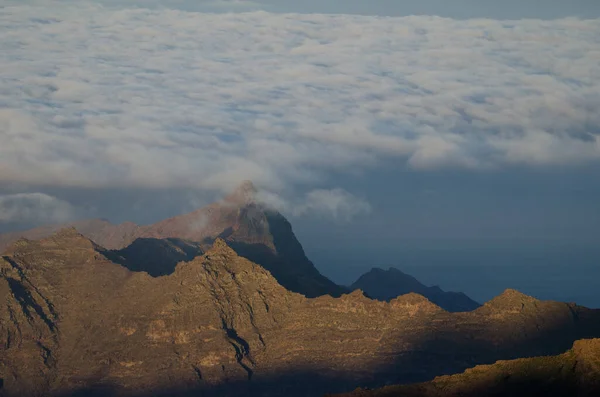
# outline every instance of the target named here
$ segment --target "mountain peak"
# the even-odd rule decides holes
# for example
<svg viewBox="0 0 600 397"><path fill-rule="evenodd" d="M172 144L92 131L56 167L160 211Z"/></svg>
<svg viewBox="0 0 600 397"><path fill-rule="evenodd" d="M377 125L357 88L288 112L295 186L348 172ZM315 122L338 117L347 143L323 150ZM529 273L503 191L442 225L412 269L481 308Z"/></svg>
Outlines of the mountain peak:
<svg viewBox="0 0 600 397"><path fill-rule="evenodd" d="M409 309L411 316L420 313L431 313L440 312L444 310L438 306L422 295L417 293L412 292L397 297L391 300L390 305L395 308L401 308L404 310Z"/></svg>
<svg viewBox="0 0 600 397"><path fill-rule="evenodd" d="M61 246L66 247L71 245L90 249L96 249L97 245L88 238L84 236L73 226L68 226L57 230L42 238L38 239L30 239L22 237L8 245L2 252L8 254L12 254L18 251L29 250L35 250L40 246Z"/></svg>
<svg viewBox="0 0 600 397"><path fill-rule="evenodd" d="M54 235L57 238L86 238L73 226L68 226L70 227L65 227L56 232Z"/></svg>
<svg viewBox="0 0 600 397"><path fill-rule="evenodd" d="M254 202L258 191L254 184L249 180L245 180L238 185L225 199L226 201L231 202L237 204L248 204Z"/></svg>
<svg viewBox="0 0 600 397"><path fill-rule="evenodd" d="M535 303L539 302L539 300L533 297L527 295L514 289L509 288L499 295L491 300L485 303L484 307L497 309L502 310L521 310Z"/></svg>
<svg viewBox="0 0 600 397"><path fill-rule="evenodd" d="M73 226L69 226L61 229L49 237L39 240L39 243L43 245L54 245L68 247L77 247L95 250L100 248L99 246L87 237L82 234Z"/></svg>
<svg viewBox="0 0 600 397"><path fill-rule="evenodd" d="M231 248L229 247L225 241L221 238L216 238L212 246L208 251L207 254L219 254L229 256L238 256L236 252Z"/></svg>

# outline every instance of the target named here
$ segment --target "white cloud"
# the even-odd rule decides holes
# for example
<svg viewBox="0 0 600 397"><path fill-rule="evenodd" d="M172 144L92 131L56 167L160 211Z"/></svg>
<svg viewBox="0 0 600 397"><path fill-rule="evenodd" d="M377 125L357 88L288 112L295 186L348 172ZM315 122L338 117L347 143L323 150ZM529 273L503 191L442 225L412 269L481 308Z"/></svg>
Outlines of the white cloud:
<svg viewBox="0 0 600 397"><path fill-rule="evenodd" d="M330 215L337 219L348 220L356 215L369 213L372 207L364 200L357 197L342 189L337 188L332 190L322 189L311 190L307 195L303 203L299 203L293 210L293 215L298 216L307 213L311 213L319 215Z"/></svg>
<svg viewBox="0 0 600 397"><path fill-rule="evenodd" d="M406 160L406 166L419 170L443 167L490 168L519 164L540 166L596 162L600 160L600 20L507 21L479 20L461 21L432 17L379 18L366 16L273 14L262 12L235 14L209 14L157 9L116 10L85 3L61 7L25 5L4 8L0 16L0 63L3 78L0 82L0 183L16 182L25 184L94 187L118 186L175 187L226 190L246 178L275 192L326 180L329 173L375 166L395 156ZM344 199L333 205L342 193L309 193L307 208L319 201L330 210L345 208Z"/></svg>
<svg viewBox="0 0 600 397"><path fill-rule="evenodd" d="M348 221L356 216L370 213L372 209L369 203L364 199L360 198L341 188L335 188L333 189L315 189L302 196L291 199L286 199L276 194L264 190L260 191L257 199L261 202L288 215L295 217L310 216L329 217L339 221Z"/></svg>
<svg viewBox="0 0 600 397"><path fill-rule="evenodd" d="M76 216L77 211L72 205L67 202L46 194L40 193L20 193L22 194L0 195L0 223L59 223L71 220Z"/></svg>

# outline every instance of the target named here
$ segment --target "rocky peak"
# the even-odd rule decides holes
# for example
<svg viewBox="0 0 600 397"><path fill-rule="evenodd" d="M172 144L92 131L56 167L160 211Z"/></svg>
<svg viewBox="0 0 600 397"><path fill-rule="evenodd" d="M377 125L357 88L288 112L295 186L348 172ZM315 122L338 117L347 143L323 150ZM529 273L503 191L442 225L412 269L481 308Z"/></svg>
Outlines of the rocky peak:
<svg viewBox="0 0 600 397"><path fill-rule="evenodd" d="M213 243L211 248L207 251L206 255L211 255L218 254L230 257L238 257L237 253L231 248L227 244L222 238L217 238Z"/></svg>
<svg viewBox="0 0 600 397"><path fill-rule="evenodd" d="M427 305L436 306L424 296L420 294L411 292L397 297L389 302L393 305L402 305L406 304L415 305Z"/></svg>
<svg viewBox="0 0 600 397"><path fill-rule="evenodd" d="M364 292L359 289L357 289L345 294L343 294L339 297L340 301L357 302L370 302L372 301L369 297L365 296Z"/></svg>
<svg viewBox="0 0 600 397"><path fill-rule="evenodd" d="M54 234L54 238L57 239L80 239L78 238L88 239L82 235L74 226L69 226L71 227L66 227L61 229Z"/></svg>
<svg viewBox="0 0 600 397"><path fill-rule="evenodd" d="M264 267L284 286L293 291L312 297L328 294L338 296L348 290L335 284L320 273L306 256L300 243L294 234L290 223L277 211L268 210L256 200L257 189L251 181L244 181L225 199L197 210L191 213L179 215L147 226L140 226L130 223L115 225L99 220L90 220L73 223L77 230L101 246L112 251L112 259L133 270L146 271L155 276L171 274L180 260L188 260L194 257L217 237L224 239L231 248L241 256ZM48 228L44 227L25 232L7 235L0 234L0 249L22 236L33 239L44 238L56 232L57 227ZM163 248L172 249L173 244L160 244L159 239L176 239L181 241L183 245L190 249L183 256L179 251L173 255L157 255L153 253ZM62 231L58 239L79 239L83 237L74 230ZM154 251L140 246L139 242L128 249L130 245L140 238L145 239ZM168 266L161 266L160 262L164 257ZM130 263L124 263L118 256L124 257ZM107 250L99 249L103 254Z"/></svg>
<svg viewBox="0 0 600 397"><path fill-rule="evenodd" d="M99 246L87 237L80 233L73 225L59 230L56 233L45 239L40 240L41 244L46 246L55 245L63 247L78 247L93 250L102 249Z"/></svg>
<svg viewBox="0 0 600 397"><path fill-rule="evenodd" d="M402 295L390 301L390 305L394 308L398 308L404 311L411 316L426 314L430 314L443 311L444 310L432 302L422 295L415 293L407 293L409 294Z"/></svg>
<svg viewBox="0 0 600 397"><path fill-rule="evenodd" d="M29 245L32 241L26 238L22 237L8 245L2 252L4 254L11 254Z"/></svg>
<svg viewBox="0 0 600 397"><path fill-rule="evenodd" d="M38 241L21 238L9 246L5 251L6 254L22 253L31 250L36 251L42 248L63 248L68 249L76 247L76 248L88 250L98 250L100 247L79 232L73 227L65 227L51 235Z"/></svg>
<svg viewBox="0 0 600 397"><path fill-rule="evenodd" d="M537 305L540 301L537 299L513 289L506 289L502 294L485 303L483 307L498 310L521 310L531 306Z"/></svg>

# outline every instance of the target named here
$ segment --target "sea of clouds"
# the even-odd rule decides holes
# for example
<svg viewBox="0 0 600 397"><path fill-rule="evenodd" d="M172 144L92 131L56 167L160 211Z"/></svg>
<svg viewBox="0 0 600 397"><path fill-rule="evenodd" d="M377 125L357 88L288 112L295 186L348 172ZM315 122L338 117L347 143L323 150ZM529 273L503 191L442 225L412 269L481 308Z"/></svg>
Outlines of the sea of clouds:
<svg viewBox="0 0 600 397"><path fill-rule="evenodd" d="M576 166L600 161L600 20L577 19L501 21L482 19L462 21L435 17L385 17L254 12L229 14L213 14L161 9L114 9L83 2L64 7L17 5L0 9L0 184L34 187L53 186L93 188L116 187L172 188L181 187L226 191L245 178L272 192L292 192L296 186L319 186L333 173L373 169L389 160L402 159L404 166L417 172L449 167L470 172L517 166L533 167ZM357 213L368 211L369 204L332 185L330 190L306 188L291 212L324 211Z"/></svg>

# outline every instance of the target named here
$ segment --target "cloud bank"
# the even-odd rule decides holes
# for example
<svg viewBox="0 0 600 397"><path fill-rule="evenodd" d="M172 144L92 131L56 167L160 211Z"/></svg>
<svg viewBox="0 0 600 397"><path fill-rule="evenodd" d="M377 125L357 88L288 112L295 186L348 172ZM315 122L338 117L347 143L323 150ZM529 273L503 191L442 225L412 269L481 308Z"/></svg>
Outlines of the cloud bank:
<svg viewBox="0 0 600 397"><path fill-rule="evenodd" d="M290 192L297 186L324 186L333 172L355 172L398 159L417 172L450 167L471 170L524 166L576 165L600 161L600 20L509 21L479 20L460 21L434 17L381 18L368 16L276 14L261 12L216 15L172 10L116 10L85 3L60 8L29 5L5 7L0 15L0 66L0 184L16 183L28 186L191 188L225 191L246 178L271 191ZM366 207L339 190L309 192L297 213L313 208L355 208L364 213Z"/></svg>
<svg viewBox="0 0 600 397"><path fill-rule="evenodd" d="M76 216L77 210L67 202L43 193L25 193L23 194L0 195L0 223L61 223L71 220Z"/></svg>

